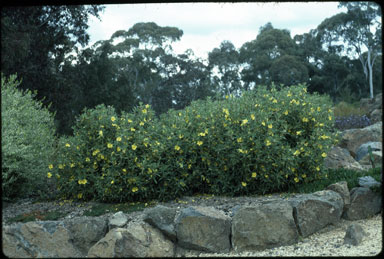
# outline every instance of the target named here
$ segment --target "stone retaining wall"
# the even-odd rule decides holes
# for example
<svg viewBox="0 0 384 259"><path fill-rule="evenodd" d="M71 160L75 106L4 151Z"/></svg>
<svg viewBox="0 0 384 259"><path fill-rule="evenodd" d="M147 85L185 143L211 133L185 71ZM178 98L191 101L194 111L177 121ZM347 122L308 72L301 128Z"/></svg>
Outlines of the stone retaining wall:
<svg viewBox="0 0 384 259"><path fill-rule="evenodd" d="M3 253L9 257L144 257L169 257L182 256L187 251L215 253L255 251L297 243L300 236L306 237L322 229L328 225L336 223L342 218L349 220L355 220L370 217L382 211L381 195L373 192L367 187L357 187L349 191L346 182L340 182L330 186L325 190L309 194L296 195L290 198L263 200L251 205L237 205L228 211L224 211L210 207L197 206L180 209L168 207L160 205L143 211L142 217L129 221L126 214L119 212L110 217L81 217L59 221L40 221L13 224L3 227Z"/></svg>

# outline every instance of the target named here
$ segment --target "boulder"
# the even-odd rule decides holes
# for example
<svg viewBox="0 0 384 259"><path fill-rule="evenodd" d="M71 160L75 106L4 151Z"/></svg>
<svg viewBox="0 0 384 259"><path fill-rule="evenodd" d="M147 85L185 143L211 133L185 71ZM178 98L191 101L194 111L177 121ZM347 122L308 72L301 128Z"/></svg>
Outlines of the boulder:
<svg viewBox="0 0 384 259"><path fill-rule="evenodd" d="M382 151L373 151L372 153L372 162L371 162L371 158L369 154L366 154L359 162L359 164L363 166L363 167L372 168L372 163L373 161L374 166L377 167L381 167L382 163Z"/></svg>
<svg viewBox="0 0 384 259"><path fill-rule="evenodd" d="M324 160L324 167L327 169L337 169L342 168L356 170L357 170L361 171L365 169L352 157L347 149L339 147L340 146L335 146L328 152L327 156Z"/></svg>
<svg viewBox="0 0 384 259"><path fill-rule="evenodd" d="M371 112L369 116L372 123L375 123L379 121L382 121L382 108L378 109L376 109Z"/></svg>
<svg viewBox="0 0 384 259"><path fill-rule="evenodd" d="M363 176L365 177L360 177L358 180L359 186L369 188L378 186L377 187L381 186L381 183L375 180L373 177L369 176Z"/></svg>
<svg viewBox="0 0 384 259"><path fill-rule="evenodd" d="M211 207L202 207L198 206L196 207L189 207L182 210L177 218L175 222L175 226L178 243L177 244L183 248L203 251L208 252L229 252L231 247L230 243L231 221L230 217L225 215L223 211L217 210Z"/></svg>
<svg viewBox="0 0 384 259"><path fill-rule="evenodd" d="M360 244L362 241L364 236L366 236L366 234L363 229L360 225L356 223L352 223L352 224L348 226L344 239L344 244L348 244L356 246Z"/></svg>
<svg viewBox="0 0 384 259"><path fill-rule="evenodd" d="M48 258L69 257L80 257L84 255L80 252L71 241L71 234L62 221L43 221L41 222L28 222L24 224L20 223L9 226L5 226L3 229L3 235L2 246L4 255L10 258L31 257L35 258L38 257Z"/></svg>
<svg viewBox="0 0 384 259"><path fill-rule="evenodd" d="M128 222L128 218L121 210L113 215L108 219L108 229L110 230L114 228L121 228L125 226Z"/></svg>
<svg viewBox="0 0 384 259"><path fill-rule="evenodd" d="M238 252L245 251L252 251L281 246L294 244L298 242L298 234L292 212L293 210L291 205L286 201L281 201L242 207L237 211L232 220L232 241L233 249Z"/></svg>
<svg viewBox="0 0 384 259"><path fill-rule="evenodd" d="M350 194L351 198L351 203L348 209L344 212L343 217L348 220L357 220L367 218L372 216L380 212L382 208L381 195L372 191L368 188L364 187L356 187L351 190Z"/></svg>
<svg viewBox="0 0 384 259"><path fill-rule="evenodd" d="M349 129L342 132L342 137L339 146L342 148L346 148L355 159L356 153L358 148L363 144L369 142L382 142L382 123L381 121L374 124L364 128L360 129Z"/></svg>
<svg viewBox="0 0 384 259"><path fill-rule="evenodd" d="M104 237L107 232L107 220L102 217L77 217L65 221L64 223L70 234L70 238L76 248L80 250L82 254L86 255L90 247L92 246L102 238Z"/></svg>
<svg viewBox="0 0 384 259"><path fill-rule="evenodd" d="M160 230L163 234L171 240L176 242L176 232L174 224L175 217L176 213L176 209L167 207L160 205L158 205L153 208L148 209L145 214L144 217L144 221L156 228Z"/></svg>
<svg viewBox="0 0 384 259"><path fill-rule="evenodd" d="M347 206L348 208L350 204L350 194L347 183L346 181L342 181L330 185L325 189L330 190L337 192L341 197L342 197L344 205L343 211L346 210Z"/></svg>
<svg viewBox="0 0 384 259"><path fill-rule="evenodd" d="M290 203L292 204L293 208L293 213L296 225L297 225L300 236L306 237L320 230L329 224L333 224L337 223L340 219L343 212L344 203L342 198L337 192L330 190L325 190L323 191L319 191L312 194L300 195L296 197L290 199Z"/></svg>
<svg viewBox="0 0 384 259"><path fill-rule="evenodd" d="M372 151L382 151L382 142L370 142L362 144L357 150L356 153L356 161L358 161L362 159L362 158L368 154L369 154L368 147L370 146Z"/></svg>
<svg viewBox="0 0 384 259"><path fill-rule="evenodd" d="M161 232L144 222L130 222L126 228L115 228L108 232L106 236L100 240L93 246L90 249L87 256L90 257L102 257L106 258L123 257L174 257L174 244L165 238Z"/></svg>
<svg viewBox="0 0 384 259"><path fill-rule="evenodd" d="M368 112L367 113L367 114L371 114L374 110L383 108L382 107L382 93L378 94L372 99L370 98L362 98L360 101L360 107Z"/></svg>

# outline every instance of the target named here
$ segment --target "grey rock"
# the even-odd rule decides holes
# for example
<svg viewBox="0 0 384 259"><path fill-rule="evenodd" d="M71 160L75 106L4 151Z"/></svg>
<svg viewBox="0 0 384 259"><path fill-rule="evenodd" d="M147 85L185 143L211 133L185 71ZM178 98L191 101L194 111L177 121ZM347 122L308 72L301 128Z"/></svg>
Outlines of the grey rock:
<svg viewBox="0 0 384 259"><path fill-rule="evenodd" d="M126 228L115 228L108 232L106 236L100 240L93 246L90 249L87 256L90 257L105 257L109 258L120 257L173 257L175 248L173 243L165 238L161 232L144 222L130 222Z"/></svg>
<svg viewBox="0 0 384 259"><path fill-rule="evenodd" d="M340 146L335 146L328 152L327 156L324 160L324 167L328 169L337 169L341 168L350 169L361 171L363 171L364 170L362 166L352 157L347 149L339 147Z"/></svg>
<svg viewBox="0 0 384 259"><path fill-rule="evenodd" d="M174 224L175 217L176 213L176 209L167 207L160 205L158 205L153 208L148 209L145 214L144 219L144 221L148 223L154 227L158 229L166 236L173 241L176 241L176 232Z"/></svg>
<svg viewBox="0 0 384 259"><path fill-rule="evenodd" d="M382 109L380 108L381 109L376 109L371 112L369 118L370 116L371 122L376 123L374 122L382 121Z"/></svg>
<svg viewBox="0 0 384 259"><path fill-rule="evenodd" d="M232 220L232 243L234 250L239 252L244 251L254 251L281 246L294 244L298 242L298 233L292 214L292 206L286 201L281 201L279 202L275 202L250 206L246 206L239 209L234 216Z"/></svg>
<svg viewBox="0 0 384 259"><path fill-rule="evenodd" d="M121 210L113 215L108 219L108 229L110 230L114 228L121 228L125 226L128 222L128 218Z"/></svg>
<svg viewBox="0 0 384 259"><path fill-rule="evenodd" d="M102 238L104 237L107 232L107 221L102 217L78 217L70 219L64 221L65 225L69 232L70 238L75 246L80 250L82 254L86 255L90 247L92 246Z"/></svg>
<svg viewBox="0 0 384 259"><path fill-rule="evenodd" d="M24 224L21 223L5 227L3 230L3 244L2 242L3 253L10 258L31 257L55 258L60 257L79 257L83 256L79 250L74 245L71 241L70 234L62 221L46 221L42 222L28 222Z"/></svg>
<svg viewBox="0 0 384 259"><path fill-rule="evenodd" d="M369 176L363 176L365 177L360 177L358 178L358 182L361 187L371 188L372 187L381 186L381 183L375 180L373 177Z"/></svg>
<svg viewBox="0 0 384 259"><path fill-rule="evenodd" d="M346 181L342 181L330 185L325 189L330 190L337 192L342 198L344 203L344 210L350 206L350 194L347 183Z"/></svg>
<svg viewBox="0 0 384 259"><path fill-rule="evenodd" d="M345 148L351 153L352 157L356 157L357 150L362 144L370 142L382 142L382 123L381 121L374 124L364 128L360 129L352 129L346 130L342 132L342 137L339 145L341 148Z"/></svg>
<svg viewBox="0 0 384 259"><path fill-rule="evenodd" d="M348 209L344 212L343 217L348 220L357 220L367 218L379 213L382 209L381 195L372 191L368 188L364 187L356 187L351 190L350 194L351 198L351 204Z"/></svg>
<svg viewBox="0 0 384 259"><path fill-rule="evenodd" d="M292 198L289 200L293 207L293 213L300 235L306 237L320 230L326 226L330 224L334 224L338 222L343 212L344 203L342 198L337 192L330 190L325 190L309 194L301 195L297 197Z"/></svg>
<svg viewBox="0 0 384 259"><path fill-rule="evenodd" d="M344 239L344 244L348 244L356 246L362 243L363 237L367 235L364 231L362 227L358 224L356 223L352 223L352 224L348 226Z"/></svg>
<svg viewBox="0 0 384 259"><path fill-rule="evenodd" d="M220 211L211 207L198 207L189 207L182 210L176 221L176 229L178 245L184 248L209 252L229 252L231 247L230 242L230 236L231 226L230 217L225 215L223 211Z"/></svg>
<svg viewBox="0 0 384 259"><path fill-rule="evenodd" d="M372 151L381 151L382 149L382 142L368 142L363 144L359 147L358 148L356 152L356 161L358 161L360 160L369 153L368 150L368 146L370 146Z"/></svg>
<svg viewBox="0 0 384 259"><path fill-rule="evenodd" d="M373 163L375 166L376 167L381 167L382 163L382 151L372 151L372 157ZM359 164L363 166L363 167L368 166L368 168L372 168L372 164L371 159L369 154L366 154L359 162Z"/></svg>

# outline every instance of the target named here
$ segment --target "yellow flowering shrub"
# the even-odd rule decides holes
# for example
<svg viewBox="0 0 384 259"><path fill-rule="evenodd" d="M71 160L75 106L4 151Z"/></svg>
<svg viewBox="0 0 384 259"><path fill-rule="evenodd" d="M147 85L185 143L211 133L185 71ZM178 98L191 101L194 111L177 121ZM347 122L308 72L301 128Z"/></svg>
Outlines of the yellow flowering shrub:
<svg viewBox="0 0 384 259"><path fill-rule="evenodd" d="M149 105L140 105L130 113L123 112L118 116L112 107L99 106L92 110L87 110L80 116L74 129L74 136L61 138L59 146L60 155L57 164L46 165L52 174L49 178L58 182L58 186L66 198L91 199L134 202L154 199L163 200L199 193L222 195L260 194L287 190L290 186L313 181L322 177L322 166L326 153L336 140L336 135L333 131L333 117L330 97L314 94L308 94L304 85L287 87L258 87L255 91L246 92L240 97L229 96L222 100L201 100L193 102L183 110L171 110L157 118ZM61 177L51 177L55 173Z"/></svg>

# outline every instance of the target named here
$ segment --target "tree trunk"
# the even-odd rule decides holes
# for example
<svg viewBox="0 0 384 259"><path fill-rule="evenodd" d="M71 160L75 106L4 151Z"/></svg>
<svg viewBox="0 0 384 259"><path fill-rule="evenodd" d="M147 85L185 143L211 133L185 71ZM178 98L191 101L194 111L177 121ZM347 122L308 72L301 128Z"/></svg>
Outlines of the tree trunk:
<svg viewBox="0 0 384 259"><path fill-rule="evenodd" d="M373 62L371 62L371 52L368 48L368 53L367 64L369 72L369 80L370 94L370 98L372 99L374 98L373 93L373 71L372 66L373 68Z"/></svg>

